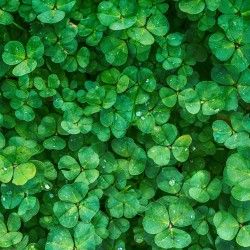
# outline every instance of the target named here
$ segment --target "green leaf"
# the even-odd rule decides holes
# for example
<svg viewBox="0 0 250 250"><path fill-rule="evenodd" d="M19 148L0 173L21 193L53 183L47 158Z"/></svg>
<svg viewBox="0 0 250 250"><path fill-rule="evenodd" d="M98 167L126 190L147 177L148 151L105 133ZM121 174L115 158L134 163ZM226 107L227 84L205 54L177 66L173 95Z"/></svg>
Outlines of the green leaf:
<svg viewBox="0 0 250 250"><path fill-rule="evenodd" d="M133 218L137 213L140 207L139 201L138 200L133 192L129 191L125 191L123 192L117 193L110 197L108 199L106 204L109 211L112 217L116 218L120 218L123 216L127 218Z"/></svg>
<svg viewBox="0 0 250 250"><path fill-rule="evenodd" d="M48 10L38 15L37 18L43 23L53 24L56 23L60 22L65 16L65 12L60 10Z"/></svg>
<svg viewBox="0 0 250 250"><path fill-rule="evenodd" d="M119 218L121 219L116 219L112 220L109 224L108 230L110 234L109 233L109 238L113 239L113 240L117 239L122 235L120 234L127 232L130 226L130 225L129 221L123 218Z"/></svg>
<svg viewBox="0 0 250 250"><path fill-rule="evenodd" d="M129 173L132 175L138 175L144 172L146 166L147 158L146 154L144 150L138 147L133 152L131 156L131 159L129 163Z"/></svg>
<svg viewBox="0 0 250 250"><path fill-rule="evenodd" d="M43 55L44 51L44 46L39 37L37 36L32 36L28 41L26 48L28 58L34 59L36 60L40 59Z"/></svg>
<svg viewBox="0 0 250 250"><path fill-rule="evenodd" d="M66 250L71 249L74 247L74 243L71 235L68 229L61 226L54 226L50 231L48 235L48 239L45 246L45 250L56 250L59 248L63 250Z"/></svg>
<svg viewBox="0 0 250 250"><path fill-rule="evenodd" d="M237 200L242 201L249 201L250 199L249 191L250 191L249 185L250 183L250 178L248 179L247 179L235 185L231 191L232 196Z"/></svg>
<svg viewBox="0 0 250 250"><path fill-rule="evenodd" d="M15 111L15 113L16 117L20 120L23 120L27 122L31 122L35 118L35 114L32 108L27 105L24 105L22 106Z"/></svg>
<svg viewBox="0 0 250 250"><path fill-rule="evenodd" d="M61 158L58 164L58 168L62 170L62 172L66 179L71 180L75 179L79 174L81 169L78 163L73 157L69 156L66 155Z"/></svg>
<svg viewBox="0 0 250 250"><path fill-rule="evenodd" d="M231 64L237 67L240 72L241 72L247 69L250 63L250 58L249 54L250 50L250 46L248 44L243 46L242 46L236 50L232 57Z"/></svg>
<svg viewBox="0 0 250 250"><path fill-rule="evenodd" d="M152 234L157 234L168 228L169 224L170 223L167 208L166 210L165 206L158 202L151 202L147 207L145 212L145 216L143 219L143 227L147 233Z"/></svg>
<svg viewBox="0 0 250 250"><path fill-rule="evenodd" d="M234 239L239 229L239 225L235 218L228 212L225 211L221 211L216 213L213 219L213 222L216 228L218 234L221 239L229 241L230 240Z"/></svg>
<svg viewBox="0 0 250 250"><path fill-rule="evenodd" d="M44 141L43 144L44 147L49 150L63 150L61 149L65 148L66 144L64 140L58 136L53 136L49 138Z"/></svg>
<svg viewBox="0 0 250 250"><path fill-rule="evenodd" d="M134 140L128 137L124 137L120 139L116 139L112 140L111 146L114 152L119 155L125 157L130 157L133 153L137 146L136 145L134 142Z"/></svg>
<svg viewBox="0 0 250 250"><path fill-rule="evenodd" d="M19 230L21 226L21 220L18 214L16 213L11 213L8 218L7 223L8 230L12 232L15 232Z"/></svg>
<svg viewBox="0 0 250 250"><path fill-rule="evenodd" d="M160 13L155 13L157 14L153 14L148 20L146 27L148 31L149 31L153 34L157 36L162 36L166 35L169 30L169 24L167 19L164 15Z"/></svg>
<svg viewBox="0 0 250 250"><path fill-rule="evenodd" d="M30 58L30 59L25 60L21 62L21 63L14 67L13 71L12 72L14 75L19 77L22 76L26 75L30 73L35 70L35 69L37 66L37 61L33 60L35 59Z"/></svg>
<svg viewBox="0 0 250 250"><path fill-rule="evenodd" d="M172 89L164 87L161 88L159 93L161 98L164 105L168 107L172 107L175 106L175 105L177 101L177 97L176 93Z"/></svg>
<svg viewBox="0 0 250 250"><path fill-rule="evenodd" d="M182 230L175 228L171 228L173 229L167 229L160 233L156 235L155 240L156 245L164 249L180 248L184 248L191 244L191 236L186 232Z"/></svg>
<svg viewBox="0 0 250 250"><path fill-rule="evenodd" d="M250 75L250 70L248 69L244 71L241 75L239 81L238 79L238 84L237 88L240 96L246 103L250 103L249 92L250 94L250 85L248 80Z"/></svg>
<svg viewBox="0 0 250 250"><path fill-rule="evenodd" d="M58 196L61 201L69 202L73 203L77 203L81 201L86 195L88 191L88 186L83 182L76 182L72 184L64 185L58 192Z"/></svg>
<svg viewBox="0 0 250 250"><path fill-rule="evenodd" d="M218 64L213 67L211 72L211 76L214 81L222 85L233 85L238 81L239 75L240 74L237 68L234 66L230 64L222 64L224 65Z"/></svg>
<svg viewBox="0 0 250 250"><path fill-rule="evenodd" d="M74 236L75 246L79 249L95 249L96 245L95 240L95 230L94 226L90 223L88 223L78 222L76 226L74 228Z"/></svg>
<svg viewBox="0 0 250 250"><path fill-rule="evenodd" d="M181 0L179 4L179 6L180 10L184 12L192 15L201 13L204 9L205 8L205 4L203 0Z"/></svg>
<svg viewBox="0 0 250 250"><path fill-rule="evenodd" d="M174 156L176 159L177 160L181 162L185 162L188 158L189 154L189 146L191 145L192 141L192 139L190 135L184 135L178 138L177 139L172 146L172 152Z"/></svg>
<svg viewBox="0 0 250 250"><path fill-rule="evenodd" d="M200 111L201 103L198 95L196 91L192 89L188 88L180 92L178 96L178 99L180 106L185 107L188 112L192 114L196 114Z"/></svg>
<svg viewBox="0 0 250 250"><path fill-rule="evenodd" d="M213 134L215 141L219 143L223 143L231 136L233 131L232 130L231 128L225 121L221 120L216 120L213 124L212 126L213 130Z"/></svg>
<svg viewBox="0 0 250 250"><path fill-rule="evenodd" d="M212 81L201 81L203 82L199 82L196 86L196 90L198 95L201 100L206 101L213 99L215 99L218 95L220 91L220 88L218 84Z"/></svg>
<svg viewBox="0 0 250 250"><path fill-rule="evenodd" d="M108 26L113 23L119 20L120 18L120 13L117 8L116 8L112 2L104 1L102 1L98 6L98 12L97 16L99 20L103 25Z"/></svg>
<svg viewBox="0 0 250 250"><path fill-rule="evenodd" d="M185 76L181 75L175 76L177 75L171 75L167 77L167 82L170 87L176 91L178 91L182 89L186 84L187 82L187 78Z"/></svg>
<svg viewBox="0 0 250 250"><path fill-rule="evenodd" d="M11 247L11 246L19 243L22 239L23 235L19 232L8 232L10 233L6 233L0 240L0 247L6 248L7 247Z"/></svg>
<svg viewBox="0 0 250 250"><path fill-rule="evenodd" d="M207 8L212 11L214 11L219 8L220 4L221 4L221 0L205 0Z"/></svg>
<svg viewBox="0 0 250 250"><path fill-rule="evenodd" d="M21 62L25 59L25 50L23 44L17 41L10 41L5 45L3 54L2 55L3 60L6 64L11 65L15 65Z"/></svg>
<svg viewBox="0 0 250 250"><path fill-rule="evenodd" d="M209 40L209 45L213 53L218 59L222 61L226 61L229 59L230 59L234 52L235 48L234 43L228 40L224 34L222 33L217 32L212 35Z"/></svg>
<svg viewBox="0 0 250 250"><path fill-rule="evenodd" d="M15 167L13 177L12 183L16 185L24 185L26 182L34 177L36 173L36 168L34 164L32 163L23 163Z"/></svg>
<svg viewBox="0 0 250 250"><path fill-rule="evenodd" d="M169 209L169 215L171 223L173 223L174 226L180 227L184 227L188 226L192 224L195 218L195 213L192 208L187 201L178 200L177 202L173 203L170 204Z"/></svg>
<svg viewBox="0 0 250 250"><path fill-rule="evenodd" d="M77 52L76 58L78 63L82 68L86 68L88 66L90 57L90 53L88 49L89 48L83 47Z"/></svg>
<svg viewBox="0 0 250 250"><path fill-rule="evenodd" d="M147 29L143 28L142 28L133 27L128 30L128 34L130 38L138 42L143 45L150 45L154 43L154 38Z"/></svg>
<svg viewBox="0 0 250 250"><path fill-rule="evenodd" d="M224 175L226 182L230 185L236 185L241 182L245 180L249 179L250 173L250 161L245 159L238 154L236 153L231 155L230 156L227 160L226 165L226 166L224 170Z"/></svg>
<svg viewBox="0 0 250 250"><path fill-rule="evenodd" d="M18 211L18 215L24 222L28 222L34 216L39 212L40 206L38 199L35 197L29 196L24 198L19 206Z"/></svg>
<svg viewBox="0 0 250 250"><path fill-rule="evenodd" d="M176 168L170 167L166 167L168 168L163 168L160 174L158 175L156 180L158 188L164 191L165 192L172 194L175 194L179 192L182 187L184 177Z"/></svg>
<svg viewBox="0 0 250 250"><path fill-rule="evenodd" d="M81 202L79 208L79 215L81 219L84 223L89 223L99 210L100 208L100 203L98 197L94 195L92 195L88 197Z"/></svg>
<svg viewBox="0 0 250 250"><path fill-rule="evenodd" d="M240 246L245 247L245 248L250 246L250 225L245 225L247 226L243 226L240 230L236 238L236 241Z"/></svg>
<svg viewBox="0 0 250 250"><path fill-rule="evenodd" d="M128 55L128 49L126 43L122 40L118 38L110 36L106 36L101 40L100 47L103 54L104 54L107 61L109 63L114 66L119 66L123 65L127 61Z"/></svg>
<svg viewBox="0 0 250 250"><path fill-rule="evenodd" d="M168 123L161 126L155 126L153 130L151 136L152 134L152 139L158 144L162 146L169 146L174 142L176 138L178 133L177 128L172 124Z"/></svg>
<svg viewBox="0 0 250 250"><path fill-rule="evenodd" d="M9 13L5 11L1 10L0 11L0 24L3 25L7 25L12 24L14 19L13 20L13 16Z"/></svg>
<svg viewBox="0 0 250 250"><path fill-rule="evenodd" d="M150 148L147 153L149 158L151 158L157 165L162 166L167 165L169 163L170 159L170 151L168 147L160 146L154 146Z"/></svg>
<svg viewBox="0 0 250 250"><path fill-rule="evenodd" d="M0 181L4 183L9 183L7 182L11 181L13 174L13 168L11 162L8 161L5 157L1 156L0 157L0 167L1 165L0 174Z"/></svg>
<svg viewBox="0 0 250 250"><path fill-rule="evenodd" d="M84 147L80 149L78 153L78 156L81 166L86 169L93 169L97 167L99 163L99 156L92 148L86 147Z"/></svg>
<svg viewBox="0 0 250 250"><path fill-rule="evenodd" d="M59 221L61 225L67 228L72 228L76 226L78 219L78 210L76 205L71 203L59 201L54 204L53 209L55 215Z"/></svg>

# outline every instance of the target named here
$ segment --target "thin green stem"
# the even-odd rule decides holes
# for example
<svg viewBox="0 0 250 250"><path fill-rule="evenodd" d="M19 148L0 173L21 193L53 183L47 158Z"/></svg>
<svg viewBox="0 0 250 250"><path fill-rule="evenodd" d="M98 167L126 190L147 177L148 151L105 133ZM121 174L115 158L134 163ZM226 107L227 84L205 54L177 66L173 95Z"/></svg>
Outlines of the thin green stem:
<svg viewBox="0 0 250 250"><path fill-rule="evenodd" d="M19 29L25 32L27 31L21 26L15 22L13 22L13 25L17 27Z"/></svg>

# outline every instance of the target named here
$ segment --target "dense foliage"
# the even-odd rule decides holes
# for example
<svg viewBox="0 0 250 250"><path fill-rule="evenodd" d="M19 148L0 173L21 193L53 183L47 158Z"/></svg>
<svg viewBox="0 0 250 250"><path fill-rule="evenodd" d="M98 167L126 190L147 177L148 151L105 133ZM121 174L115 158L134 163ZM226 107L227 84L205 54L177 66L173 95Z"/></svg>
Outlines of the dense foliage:
<svg viewBox="0 0 250 250"><path fill-rule="evenodd" d="M151 250L173 249L208 250L250 249L250 67L250 0L10 0L0 0L0 182L1 186L0 217L0 249L73 250L132 250L136 249Z"/></svg>

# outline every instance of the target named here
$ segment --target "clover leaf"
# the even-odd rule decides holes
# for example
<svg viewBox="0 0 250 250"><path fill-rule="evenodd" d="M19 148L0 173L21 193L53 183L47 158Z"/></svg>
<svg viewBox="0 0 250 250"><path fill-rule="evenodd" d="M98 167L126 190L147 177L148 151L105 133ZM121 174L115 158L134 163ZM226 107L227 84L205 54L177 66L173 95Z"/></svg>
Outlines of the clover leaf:
<svg viewBox="0 0 250 250"><path fill-rule="evenodd" d="M25 51L25 47L20 42L16 41L11 41L6 44L4 48L4 52L2 55L3 60L6 64L11 65L16 65L13 70L12 73L16 76L22 76L30 73L36 69L37 65L37 61L43 56L44 50L44 46L39 37L35 36L32 36L28 41L26 47L26 53ZM26 58L27 55L27 60Z"/></svg>

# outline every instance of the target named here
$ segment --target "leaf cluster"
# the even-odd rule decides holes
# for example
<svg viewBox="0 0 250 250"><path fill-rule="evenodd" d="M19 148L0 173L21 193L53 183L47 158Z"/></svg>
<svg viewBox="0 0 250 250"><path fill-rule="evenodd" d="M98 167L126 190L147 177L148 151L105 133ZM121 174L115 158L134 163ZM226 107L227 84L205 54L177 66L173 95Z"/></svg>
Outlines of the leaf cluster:
<svg viewBox="0 0 250 250"><path fill-rule="evenodd" d="M250 243L250 11L250 0L7 0L0 0L0 7L0 250L132 250L136 249L151 250L176 249L199 250L250 249Z"/></svg>

